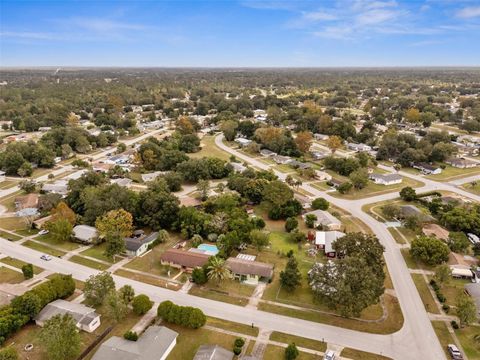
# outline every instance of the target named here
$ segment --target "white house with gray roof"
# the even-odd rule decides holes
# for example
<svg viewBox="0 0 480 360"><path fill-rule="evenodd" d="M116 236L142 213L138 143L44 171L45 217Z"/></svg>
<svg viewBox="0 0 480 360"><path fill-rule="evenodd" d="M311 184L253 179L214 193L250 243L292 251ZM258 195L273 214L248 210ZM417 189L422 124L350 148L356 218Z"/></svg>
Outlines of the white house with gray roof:
<svg viewBox="0 0 480 360"><path fill-rule="evenodd" d="M175 346L178 333L166 327L153 325L149 327L140 337L137 341L132 341L116 336L110 338L100 345L98 349L91 360L165 360Z"/></svg>
<svg viewBox="0 0 480 360"><path fill-rule="evenodd" d="M94 243L98 238L98 232L95 227L90 226L86 225L78 225L73 228L73 236L77 241L82 243L89 244Z"/></svg>
<svg viewBox="0 0 480 360"><path fill-rule="evenodd" d="M62 315L69 314L76 322L77 328L90 333L92 332L100 326L100 315L96 313L94 308L88 307L82 304L74 303L65 300L59 299L46 305L34 319L37 325L42 327L46 321L57 315Z"/></svg>
<svg viewBox="0 0 480 360"><path fill-rule="evenodd" d="M369 175L370 180L371 180L376 184L386 185L386 186L390 185L399 184L402 182L402 178L400 175L396 174L376 174L374 173Z"/></svg>
<svg viewBox="0 0 480 360"><path fill-rule="evenodd" d="M315 215L317 219L314 223L314 227L321 225L326 229L329 230L340 230L342 225L341 221L334 216L328 212L323 210L314 210L303 215L303 219L305 220L307 215Z"/></svg>

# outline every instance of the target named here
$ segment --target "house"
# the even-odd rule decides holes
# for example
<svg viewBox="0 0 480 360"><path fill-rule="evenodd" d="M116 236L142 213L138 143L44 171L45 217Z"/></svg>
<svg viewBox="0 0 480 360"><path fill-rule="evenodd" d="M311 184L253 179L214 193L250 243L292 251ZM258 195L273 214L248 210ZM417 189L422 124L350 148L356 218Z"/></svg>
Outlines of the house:
<svg viewBox="0 0 480 360"><path fill-rule="evenodd" d="M401 214L399 215L403 218L406 218L411 216L415 216L419 218L419 220L424 222L433 221L434 219L432 216L425 214L417 207L413 205L402 205L404 206L400 206L400 210Z"/></svg>
<svg viewBox="0 0 480 360"><path fill-rule="evenodd" d="M325 159L328 155L329 154L319 151L311 151L310 153L312 156L313 160L320 160Z"/></svg>
<svg viewBox="0 0 480 360"><path fill-rule="evenodd" d="M272 157L273 161L274 161L278 164L288 164L292 161L290 157L286 156L278 155L276 155Z"/></svg>
<svg viewBox="0 0 480 360"><path fill-rule="evenodd" d="M373 174L369 174L369 178L376 184L386 185L386 186L390 185L399 184L402 182L402 178L400 175L396 174L379 174L371 173Z"/></svg>
<svg viewBox="0 0 480 360"><path fill-rule="evenodd" d="M367 152L372 150L371 146L361 143L360 144L352 143L347 143L347 149L352 150L356 152L363 152L361 151Z"/></svg>
<svg viewBox="0 0 480 360"><path fill-rule="evenodd" d="M176 340L178 333L166 327L153 325L147 328L137 341L132 341L116 336L111 337L100 345L98 349L93 356L91 360L165 360L176 345Z"/></svg>
<svg viewBox="0 0 480 360"><path fill-rule="evenodd" d="M329 137L328 135L317 133L314 134L314 139L316 140L323 141L328 139Z"/></svg>
<svg viewBox="0 0 480 360"><path fill-rule="evenodd" d="M68 182L64 180L58 180L53 183L49 184L47 183L42 185L42 191L46 193L50 193L57 194L64 196L68 194Z"/></svg>
<svg viewBox="0 0 480 360"><path fill-rule="evenodd" d="M47 132L51 130L53 128L46 126L44 127L39 127L38 130L40 132Z"/></svg>
<svg viewBox="0 0 480 360"><path fill-rule="evenodd" d="M235 279L248 284L256 285L260 280L269 281L273 276L273 265L261 262L253 261L240 258L235 258L231 257L226 260L226 266L230 271Z"/></svg>
<svg viewBox="0 0 480 360"><path fill-rule="evenodd" d="M313 242L316 247L324 250L325 255L332 258L336 256L335 250L333 248L333 243L338 239L346 235L345 233L338 231L315 231L315 237Z"/></svg>
<svg viewBox="0 0 480 360"><path fill-rule="evenodd" d="M78 225L73 228L73 237L79 242L86 244L91 244L95 242L98 238L98 232L95 227L90 226L86 225Z"/></svg>
<svg viewBox="0 0 480 360"><path fill-rule="evenodd" d="M193 269L201 267L207 263L210 256L206 254L181 250L179 249L169 249L160 256L160 260L162 265L168 265L173 267L182 269L190 273Z"/></svg>
<svg viewBox="0 0 480 360"><path fill-rule="evenodd" d="M452 278L463 279L468 279L472 280L476 277L475 276L474 272L468 267L464 266L450 266L451 274Z"/></svg>
<svg viewBox="0 0 480 360"><path fill-rule="evenodd" d="M17 211L25 209L31 209L35 208L35 210L38 206L39 198L38 194L32 193L25 195L16 197L14 201L15 207Z"/></svg>
<svg viewBox="0 0 480 360"><path fill-rule="evenodd" d="M129 237L124 239L125 243L125 251L127 255L132 257L136 256L140 256L147 252L149 247L158 237L158 232L154 232L148 235L142 234L138 236Z"/></svg>
<svg viewBox="0 0 480 360"><path fill-rule="evenodd" d="M108 164L101 162L96 162L92 164L92 169L94 172L101 173L106 173L115 166L112 164Z"/></svg>
<svg viewBox="0 0 480 360"><path fill-rule="evenodd" d="M195 355L193 360L232 360L234 356L233 352L226 349L217 345L204 344L200 346Z"/></svg>
<svg viewBox="0 0 480 360"><path fill-rule="evenodd" d="M440 225L431 223L432 224L427 224L423 226L422 231L424 235L428 236L432 236L444 241L448 241L449 235L449 231L441 226Z"/></svg>
<svg viewBox="0 0 480 360"><path fill-rule="evenodd" d="M288 165L296 169L300 169L303 170L308 169L312 167L312 165L308 163L304 163L296 160L292 160L288 162Z"/></svg>
<svg viewBox="0 0 480 360"><path fill-rule="evenodd" d="M414 163L412 167L419 170L423 173L429 175L436 175L441 173L442 171L442 169L441 168L434 165L429 164L425 163Z"/></svg>
<svg viewBox="0 0 480 360"><path fill-rule="evenodd" d="M252 141L248 139L242 138L236 138L234 141L241 147L245 147L252 143Z"/></svg>
<svg viewBox="0 0 480 360"><path fill-rule="evenodd" d="M469 283L471 284L466 284L464 287L466 293L470 296L471 296L475 303L477 311L477 318L479 318L480 316L480 283Z"/></svg>
<svg viewBox="0 0 480 360"><path fill-rule="evenodd" d="M131 179L127 178L119 178L115 179L111 179L110 182L112 184L116 184L122 187L129 188L133 181Z"/></svg>
<svg viewBox="0 0 480 360"><path fill-rule="evenodd" d="M247 169L247 167L239 163L234 162L230 162L231 167L232 166L235 173L241 173Z"/></svg>
<svg viewBox="0 0 480 360"><path fill-rule="evenodd" d="M46 305L38 314L34 319L38 326L43 327L44 323L56 315L61 315L68 314L75 320L77 328L90 333L92 332L100 326L100 315L96 313L94 308L88 307L82 304L70 302L62 299L58 299Z"/></svg>
<svg viewBox="0 0 480 360"><path fill-rule="evenodd" d="M3 171L0 171L0 182L6 181L5 180L5 174L7 174Z"/></svg>
<svg viewBox="0 0 480 360"><path fill-rule="evenodd" d="M305 220L307 215L315 215L317 219L314 223L314 227L320 226L320 225L327 230L340 230L342 225L340 221L334 216L328 212L323 210L314 210L303 215L303 219Z"/></svg>
<svg viewBox="0 0 480 360"><path fill-rule="evenodd" d="M326 172L324 171L319 170L315 170L315 177L320 180L323 181L328 181L332 180L332 176Z"/></svg>
<svg viewBox="0 0 480 360"><path fill-rule="evenodd" d="M145 174L141 174L142 181L146 183L154 180L158 177L166 174L168 172L164 171L158 171L154 172Z"/></svg>
<svg viewBox="0 0 480 360"><path fill-rule="evenodd" d="M464 169L469 168L473 168L477 166L477 163L473 161L461 158L452 158L445 160L445 163L450 165L453 167Z"/></svg>
<svg viewBox="0 0 480 360"><path fill-rule="evenodd" d="M260 154L265 157L272 157L278 154L276 154L276 153L267 149L262 149L261 151L260 149Z"/></svg>

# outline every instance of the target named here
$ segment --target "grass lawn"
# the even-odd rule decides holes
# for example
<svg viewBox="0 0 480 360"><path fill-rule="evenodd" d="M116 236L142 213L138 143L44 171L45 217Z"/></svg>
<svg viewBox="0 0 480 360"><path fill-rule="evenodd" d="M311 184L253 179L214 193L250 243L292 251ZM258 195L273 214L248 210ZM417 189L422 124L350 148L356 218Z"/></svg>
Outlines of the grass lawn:
<svg viewBox="0 0 480 360"><path fill-rule="evenodd" d="M279 332L273 332L270 336L270 340L284 343L289 344L293 342L298 346L318 351L324 352L327 348L327 344L324 342L305 338L292 335Z"/></svg>
<svg viewBox="0 0 480 360"><path fill-rule="evenodd" d="M21 236L26 237L38 234L39 230L35 229L20 229L22 230L18 230L15 232Z"/></svg>
<svg viewBox="0 0 480 360"><path fill-rule="evenodd" d="M249 325L242 324L222 319L211 317L207 317L207 325L239 333L256 337L258 335L259 329L256 327L252 327Z"/></svg>
<svg viewBox="0 0 480 360"><path fill-rule="evenodd" d="M449 331L445 322L441 321L432 321L432 325L437 336L442 347L442 348L447 356L448 359L450 356L447 350L447 345L450 344L455 343L453 338Z"/></svg>
<svg viewBox="0 0 480 360"><path fill-rule="evenodd" d="M336 191L329 194L335 197L345 199L352 199L352 200L374 196L393 192L397 192L404 187L409 186L414 188L419 187L424 185L423 183L413 179L404 177L402 183L387 186L373 183L371 180L365 188L359 190L353 189L349 192L345 194L341 194Z"/></svg>
<svg viewBox="0 0 480 360"><path fill-rule="evenodd" d="M22 273L8 268L0 266L0 283L5 283L16 284L21 282L25 279Z"/></svg>
<svg viewBox="0 0 480 360"><path fill-rule="evenodd" d="M24 194L23 191L19 190L15 192L5 197L4 196L0 202L0 204L6 207L8 212L13 212L16 210L15 205L15 199L16 197L21 195Z"/></svg>
<svg viewBox="0 0 480 360"><path fill-rule="evenodd" d="M429 175L425 177L437 181L449 181L455 179L462 178L478 174L480 174L480 167L468 168L464 169L453 167L449 165L446 165L446 168L442 170L442 173L435 175Z"/></svg>
<svg viewBox="0 0 480 360"><path fill-rule="evenodd" d="M464 285L470 283L470 281L466 279L451 279L446 283L442 284L441 288L441 292L443 293L446 298L446 303L451 306L456 306L456 301L459 296L464 293ZM480 334L480 328L479 331Z"/></svg>
<svg viewBox="0 0 480 360"><path fill-rule="evenodd" d="M332 189L332 187L328 185L326 181L319 181L321 182L316 182L311 184L311 186L319 190L323 191L327 191Z"/></svg>
<svg viewBox="0 0 480 360"><path fill-rule="evenodd" d="M475 182L473 186L472 183L467 183L462 185L461 188L462 186L465 190L475 194L480 194L480 182Z"/></svg>
<svg viewBox="0 0 480 360"><path fill-rule="evenodd" d="M271 345L267 345L263 358L263 360L273 360L284 359L285 357L285 348L279 346ZM313 360L318 359L320 358L316 355L310 354L309 353L299 352L299 354L296 360Z"/></svg>
<svg viewBox="0 0 480 360"><path fill-rule="evenodd" d="M121 260L119 256L115 257L115 261L113 261L104 255L104 254L106 250L106 244L105 242L98 245L95 245L86 250L82 251L81 254L87 256L106 262L111 263L117 262Z"/></svg>
<svg viewBox="0 0 480 360"><path fill-rule="evenodd" d="M54 240L50 234L45 234L47 235L41 235L37 236L34 240L56 248L58 248L64 251L68 252L77 249L80 245L76 243L70 241L58 242Z"/></svg>
<svg viewBox="0 0 480 360"><path fill-rule="evenodd" d="M389 360L390 358L376 354L371 353L358 350L350 348L344 348L341 353L341 356L344 357L357 360Z"/></svg>
<svg viewBox="0 0 480 360"><path fill-rule="evenodd" d="M218 284L211 281L200 287L194 285L188 293L193 295L234 304L244 306L249 302L245 297L250 297L256 287L240 283L234 280L225 280Z"/></svg>
<svg viewBox="0 0 480 360"><path fill-rule="evenodd" d="M406 240L401 236L400 232L395 229L397 228L393 228L389 227L388 230L392 236L398 244L406 244Z"/></svg>
<svg viewBox="0 0 480 360"><path fill-rule="evenodd" d="M220 333L204 328L192 329L170 324L163 324L178 333L177 344L167 358L167 360L192 359L200 346L204 344L216 344L230 350L232 349L236 337L231 335Z"/></svg>
<svg viewBox="0 0 480 360"><path fill-rule="evenodd" d="M408 268L414 269L418 269L429 270L434 271L435 266L430 266L416 261L410 254L409 249L401 249L401 252Z"/></svg>
<svg viewBox="0 0 480 360"><path fill-rule="evenodd" d="M430 291L428 286L423 277L423 275L419 274L412 274L412 277L415 284L419 293L426 310L428 312L436 314L440 314L440 312Z"/></svg>
<svg viewBox="0 0 480 360"><path fill-rule="evenodd" d="M6 257L1 259L0 258L0 262L13 266L20 269L23 268L21 267L27 264L27 263L21 260L10 257ZM33 266L34 274L38 274L42 272L44 269L41 268L36 266Z"/></svg>
<svg viewBox="0 0 480 360"><path fill-rule="evenodd" d="M181 285L175 283L171 283L165 280L142 274L138 274L127 270L120 269L114 272L116 275L128 278L155 286L171 289L176 291L180 289Z"/></svg>
<svg viewBox="0 0 480 360"><path fill-rule="evenodd" d="M69 259L69 261L89 267L98 270L103 271L109 268L110 266L103 263L98 262L81 256L75 255Z"/></svg>
<svg viewBox="0 0 480 360"><path fill-rule="evenodd" d="M480 360L480 343L474 339L474 336L480 334L480 328L477 326L470 326L464 328L455 330L455 334L456 334L462 346L465 353L469 360Z"/></svg>
<svg viewBox="0 0 480 360"><path fill-rule="evenodd" d="M272 168L274 169L281 172L286 173L296 173L295 169L287 165L281 164L277 165L276 165Z"/></svg>
<svg viewBox="0 0 480 360"><path fill-rule="evenodd" d="M38 251L58 257L58 256L62 256L66 254L66 252L54 249L50 247L29 240L25 242L22 245Z"/></svg>
<svg viewBox="0 0 480 360"><path fill-rule="evenodd" d="M22 230L20 229L25 229L26 225L22 218L18 217L7 217L3 218L0 218L0 228L11 231Z"/></svg>
<svg viewBox="0 0 480 360"><path fill-rule="evenodd" d="M188 154L189 157L194 158L199 158L208 156L211 157L216 157L226 161L228 161L230 157L230 154L222 150L216 146L215 141L215 136L205 135L201 140L201 149L199 152Z"/></svg>
<svg viewBox="0 0 480 360"><path fill-rule="evenodd" d="M21 239L22 239L22 237L17 235L13 234L3 231L0 230L0 237L4 238L11 241L17 241Z"/></svg>
<svg viewBox="0 0 480 360"><path fill-rule="evenodd" d="M0 183L0 188L1 190L10 188L18 183L18 181L14 180L6 180Z"/></svg>
<svg viewBox="0 0 480 360"><path fill-rule="evenodd" d="M318 322L364 332L383 334L390 334L399 330L403 324L403 316L400 307L396 298L386 294L385 296L385 303L388 313L388 315L385 321L372 323L363 322L358 320L316 312L305 310L305 311L278 306L264 303L260 303L258 307L259 310L311 321ZM363 311L368 313L369 309L368 308Z"/></svg>

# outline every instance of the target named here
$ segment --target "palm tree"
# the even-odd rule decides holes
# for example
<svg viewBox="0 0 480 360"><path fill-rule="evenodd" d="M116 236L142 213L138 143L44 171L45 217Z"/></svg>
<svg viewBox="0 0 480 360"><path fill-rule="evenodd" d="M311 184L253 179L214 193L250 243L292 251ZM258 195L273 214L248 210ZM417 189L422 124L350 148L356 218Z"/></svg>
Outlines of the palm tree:
<svg viewBox="0 0 480 360"><path fill-rule="evenodd" d="M207 268L208 272L207 273L209 279L212 280L216 281L218 283L222 281L231 277L230 270L226 267L225 260L221 258L217 257L213 257L209 262L209 264Z"/></svg>

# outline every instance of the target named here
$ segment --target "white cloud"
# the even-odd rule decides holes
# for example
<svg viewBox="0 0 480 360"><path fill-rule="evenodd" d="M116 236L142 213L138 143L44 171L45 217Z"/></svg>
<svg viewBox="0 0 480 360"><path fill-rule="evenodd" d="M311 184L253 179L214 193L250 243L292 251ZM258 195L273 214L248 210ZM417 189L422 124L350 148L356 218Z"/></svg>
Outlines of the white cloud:
<svg viewBox="0 0 480 360"><path fill-rule="evenodd" d="M458 11L457 10L456 16L460 18L468 19L471 18L480 17L480 6L474 6L470 7L466 7Z"/></svg>
<svg viewBox="0 0 480 360"><path fill-rule="evenodd" d="M303 14L303 18L307 20L316 21L330 21L338 19L338 17L334 14L323 11L315 11L313 12L304 12Z"/></svg>
<svg viewBox="0 0 480 360"><path fill-rule="evenodd" d="M34 40L54 40L60 38L54 34L48 33L37 32L17 31L3 31L1 32L0 33L0 37L5 38L27 39Z"/></svg>
<svg viewBox="0 0 480 360"><path fill-rule="evenodd" d="M404 14L400 12L392 10L378 9L369 10L360 14L356 17L356 21L358 25L370 25L382 23L399 17Z"/></svg>
<svg viewBox="0 0 480 360"><path fill-rule="evenodd" d="M73 18L62 21L63 24L77 26L86 30L98 32L106 32L128 30L144 30L148 27L138 24L131 24L126 22L118 21L102 18Z"/></svg>

